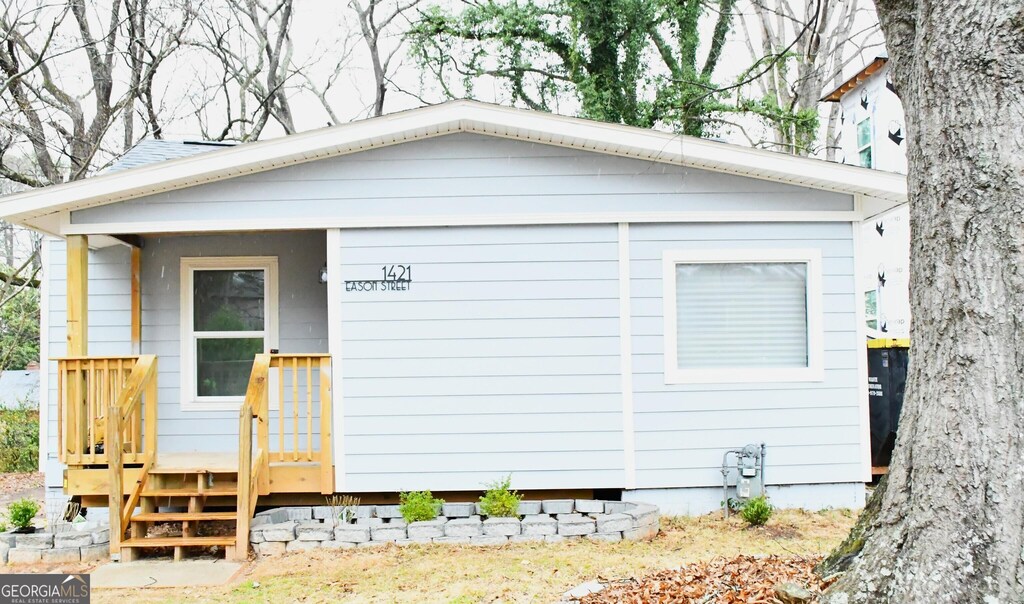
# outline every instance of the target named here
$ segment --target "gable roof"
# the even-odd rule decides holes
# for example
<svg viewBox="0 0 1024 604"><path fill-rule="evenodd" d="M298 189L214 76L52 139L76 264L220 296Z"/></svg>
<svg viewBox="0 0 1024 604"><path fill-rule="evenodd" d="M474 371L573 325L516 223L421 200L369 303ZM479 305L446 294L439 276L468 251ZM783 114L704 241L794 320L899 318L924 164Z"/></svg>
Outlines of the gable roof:
<svg viewBox="0 0 1024 604"><path fill-rule="evenodd" d="M116 202L278 168L431 137L457 133L475 133L745 176L824 190L859 195L865 216L877 214L906 201L905 176L647 129L560 116L542 112L508 108L474 101L458 100L356 122L218 150L99 175L76 182L40 188L0 198L0 218L55 234L59 232L61 213Z"/></svg>

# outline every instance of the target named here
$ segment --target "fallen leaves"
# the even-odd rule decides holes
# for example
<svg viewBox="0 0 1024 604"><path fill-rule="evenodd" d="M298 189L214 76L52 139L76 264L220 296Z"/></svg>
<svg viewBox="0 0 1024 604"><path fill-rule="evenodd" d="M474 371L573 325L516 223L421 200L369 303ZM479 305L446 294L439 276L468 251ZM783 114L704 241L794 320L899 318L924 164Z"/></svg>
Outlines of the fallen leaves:
<svg viewBox="0 0 1024 604"><path fill-rule="evenodd" d="M610 584L602 591L586 596L580 600L581 604L648 604L661 603L698 604L776 604L775 586L781 583L790 582L802 585L816 595L829 586L832 581L823 581L812 571L819 558L741 555L730 559L720 558L688 564L676 570L661 571L638 579L632 579Z"/></svg>

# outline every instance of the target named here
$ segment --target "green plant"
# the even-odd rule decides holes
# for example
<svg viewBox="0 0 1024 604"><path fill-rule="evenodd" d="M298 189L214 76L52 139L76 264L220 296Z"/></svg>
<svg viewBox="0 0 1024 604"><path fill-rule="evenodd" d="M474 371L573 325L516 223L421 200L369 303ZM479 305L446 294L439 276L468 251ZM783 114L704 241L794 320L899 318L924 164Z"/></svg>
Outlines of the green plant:
<svg viewBox="0 0 1024 604"><path fill-rule="evenodd" d="M21 499L10 504L8 511L9 521L17 528L22 529L31 526L33 519L40 510L40 504L30 499Z"/></svg>
<svg viewBox="0 0 1024 604"><path fill-rule="evenodd" d="M480 509L483 514L492 517L518 517L518 509L522 496L515 491L510 490L511 480L511 474L502 479L485 485L489 488L480 499Z"/></svg>
<svg viewBox="0 0 1024 604"><path fill-rule="evenodd" d="M403 518L409 523L418 521L431 520L437 517L444 502L442 499L435 498L428 489L427 491L421 491L403 492L399 494L400 503L399 510Z"/></svg>
<svg viewBox="0 0 1024 604"><path fill-rule="evenodd" d="M332 516L343 524L347 524L354 520L356 513L356 509L360 503L360 498L349 495L340 495L337 494L326 497L328 506L332 508Z"/></svg>
<svg viewBox="0 0 1024 604"><path fill-rule="evenodd" d="M38 411L22 401L16 408L0 410L0 472L6 473L13 472L30 472L38 470L39 438L39 422Z"/></svg>
<svg viewBox="0 0 1024 604"><path fill-rule="evenodd" d="M770 503L765 495L762 495L749 499L743 506L740 511L741 516L750 526L760 526L766 524L774 512L774 508Z"/></svg>

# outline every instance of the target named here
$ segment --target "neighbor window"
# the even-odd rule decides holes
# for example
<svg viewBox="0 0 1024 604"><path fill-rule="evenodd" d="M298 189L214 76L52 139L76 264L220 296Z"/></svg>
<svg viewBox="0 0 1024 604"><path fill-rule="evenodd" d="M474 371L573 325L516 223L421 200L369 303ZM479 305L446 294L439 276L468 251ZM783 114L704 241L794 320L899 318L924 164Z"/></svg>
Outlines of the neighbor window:
<svg viewBox="0 0 1024 604"><path fill-rule="evenodd" d="M873 168L872 141L872 123L870 118L866 118L857 123L856 128L857 146L859 165L868 168Z"/></svg>
<svg viewBox="0 0 1024 604"><path fill-rule="evenodd" d="M255 355L267 351L276 345L276 301L277 259L272 257L182 258L182 402L184 407L198 409L231 409L243 401Z"/></svg>
<svg viewBox="0 0 1024 604"><path fill-rule="evenodd" d="M670 252L665 255L666 383L750 382L757 381L804 381L821 379L820 292L820 253L815 250L722 250L694 252Z"/></svg>
<svg viewBox="0 0 1024 604"><path fill-rule="evenodd" d="M873 329L878 329L879 322L878 317L878 289L865 291L864 293L865 315L866 327Z"/></svg>

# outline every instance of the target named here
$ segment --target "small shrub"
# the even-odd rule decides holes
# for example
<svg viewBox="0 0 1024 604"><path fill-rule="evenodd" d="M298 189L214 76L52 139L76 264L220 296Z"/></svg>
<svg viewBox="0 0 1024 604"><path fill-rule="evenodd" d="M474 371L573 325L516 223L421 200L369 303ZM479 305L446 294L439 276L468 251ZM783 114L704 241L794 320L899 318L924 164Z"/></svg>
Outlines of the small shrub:
<svg viewBox="0 0 1024 604"><path fill-rule="evenodd" d="M328 506L332 508L332 516L342 524L349 524L355 519L356 509L360 503L360 498L349 495L339 495L335 494L326 498Z"/></svg>
<svg viewBox="0 0 1024 604"><path fill-rule="evenodd" d="M34 518L40 510L40 504L30 499L22 499L9 504L8 516L11 523L18 529L23 529L31 526Z"/></svg>
<svg viewBox="0 0 1024 604"><path fill-rule="evenodd" d="M0 410L0 472L6 473L17 472L33 472L38 470L39 464L39 411L23 403L15 408Z"/></svg>
<svg viewBox="0 0 1024 604"><path fill-rule="evenodd" d="M503 479L487 484L488 490L480 499L481 512L490 517L517 517L519 504L522 498L516 491L510 490L511 474Z"/></svg>
<svg viewBox="0 0 1024 604"><path fill-rule="evenodd" d="M766 496L760 494L760 496L749 499L743 506L740 512L741 517L751 526L761 526L767 523L775 510L768 500Z"/></svg>
<svg viewBox="0 0 1024 604"><path fill-rule="evenodd" d="M418 521L432 520L437 517L444 501L432 496L431 491L421 491L403 492L399 494L400 502L399 510L403 518L410 523Z"/></svg>

